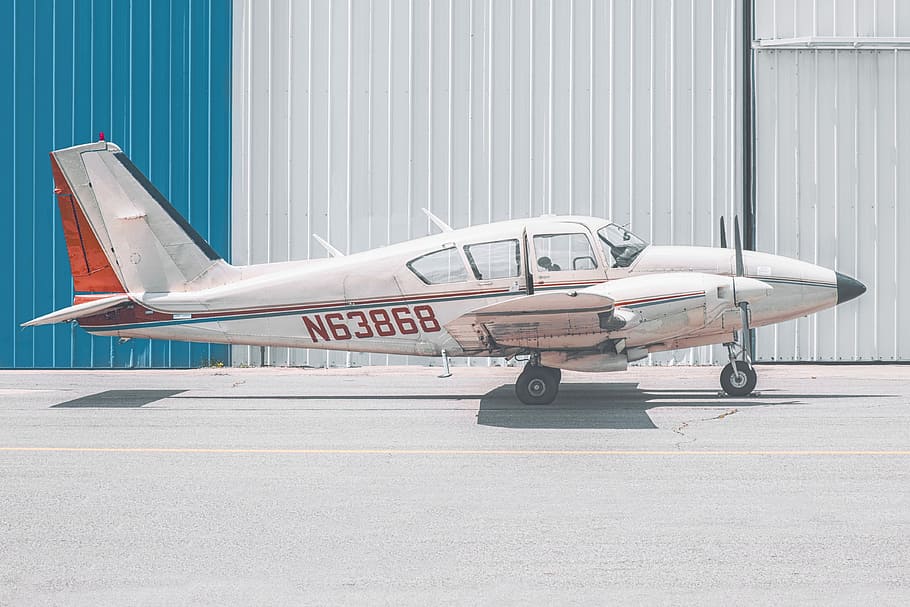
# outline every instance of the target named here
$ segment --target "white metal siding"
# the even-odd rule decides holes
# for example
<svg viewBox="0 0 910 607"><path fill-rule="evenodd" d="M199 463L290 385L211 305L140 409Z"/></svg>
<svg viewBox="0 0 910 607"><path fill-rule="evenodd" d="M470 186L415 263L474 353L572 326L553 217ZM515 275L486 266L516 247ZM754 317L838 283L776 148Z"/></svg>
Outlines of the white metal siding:
<svg viewBox="0 0 910 607"><path fill-rule="evenodd" d="M821 314L757 331L757 358L763 360L910 360L910 325L898 304L910 302L910 246L905 239L910 227L910 121L905 112L910 103L910 53L905 50L755 50L756 135L756 212L757 248L834 268L865 283L870 290L857 300ZM864 36L895 38L910 36L910 3L903 0L854 1L758 0L755 14L756 38L765 39L810 36Z"/></svg>
<svg viewBox="0 0 910 607"><path fill-rule="evenodd" d="M717 216L734 214L741 202L741 3L697 0L370 1L234 0L233 262L252 263L325 256L309 235L316 232L344 251L354 252L424 235L433 230L419 210L424 205L456 227L544 213L579 213L610 217L656 243L709 244L717 241ZM272 349L267 357L275 364L325 364L325 354ZM682 355L690 362L713 362L711 347ZM258 349L235 348L234 361L258 361ZM384 363L390 357L353 355L354 363ZM352 360L343 354L331 354L331 365Z"/></svg>

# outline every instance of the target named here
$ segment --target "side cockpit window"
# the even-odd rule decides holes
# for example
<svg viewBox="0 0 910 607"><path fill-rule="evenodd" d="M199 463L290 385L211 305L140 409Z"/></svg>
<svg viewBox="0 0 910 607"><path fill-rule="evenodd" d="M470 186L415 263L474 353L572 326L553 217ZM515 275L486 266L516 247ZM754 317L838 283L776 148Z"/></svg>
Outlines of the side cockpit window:
<svg viewBox="0 0 910 607"><path fill-rule="evenodd" d="M551 234L535 235L533 239L538 271L545 271L549 272L562 271L592 270L597 268L594 252L588 239L584 234L575 233L573 234Z"/></svg>
<svg viewBox="0 0 910 607"><path fill-rule="evenodd" d="M430 285L463 282L468 280L468 275L461 257L457 249L453 247L421 256L407 263L407 267L424 283Z"/></svg>
<svg viewBox="0 0 910 607"><path fill-rule="evenodd" d="M622 268L629 267L637 257L648 245L645 241L630 232L623 227L611 223L596 232L603 245L608 258L613 258L613 268Z"/></svg>
<svg viewBox="0 0 910 607"><path fill-rule="evenodd" d="M470 266L477 280L489 280L516 277L520 276L520 249L518 240L511 239L484 243L471 244L464 247Z"/></svg>

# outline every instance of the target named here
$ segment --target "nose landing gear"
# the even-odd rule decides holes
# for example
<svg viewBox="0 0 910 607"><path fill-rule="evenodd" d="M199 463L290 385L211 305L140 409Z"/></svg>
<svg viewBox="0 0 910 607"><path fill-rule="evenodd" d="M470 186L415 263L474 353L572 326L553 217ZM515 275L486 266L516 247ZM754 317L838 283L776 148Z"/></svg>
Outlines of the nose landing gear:
<svg viewBox="0 0 910 607"><path fill-rule="evenodd" d="M722 389L730 396L745 396L752 393L756 385L757 377L752 365L751 354L750 313L748 299L740 299L737 291L737 278L746 276L738 217L734 217L735 266L735 276L733 280L734 300L740 311L741 320L740 339L738 344L735 340L725 344L727 348L730 362L721 372L720 381ZM722 241L726 246L726 236L723 218L721 218L721 233Z"/></svg>
<svg viewBox="0 0 910 607"><path fill-rule="evenodd" d="M748 396L755 388L755 383L758 379L752 366L752 357L750 353L752 346L749 331L749 311L748 304L744 303L739 305L742 310L743 327L740 333L741 344L734 341L724 344L727 348L727 353L730 358L730 362L720 373L720 387L731 396Z"/></svg>
<svg viewBox="0 0 910 607"><path fill-rule="evenodd" d="M515 386L516 394L521 402L527 405L547 405L553 402L558 392L561 375L561 370L539 365L539 355L533 355L518 378Z"/></svg>
<svg viewBox="0 0 910 607"><path fill-rule="evenodd" d="M726 343L730 362L723 369L720 376L721 387L727 395L739 397L751 394L756 386L757 375L753 367L747 347L734 342Z"/></svg>

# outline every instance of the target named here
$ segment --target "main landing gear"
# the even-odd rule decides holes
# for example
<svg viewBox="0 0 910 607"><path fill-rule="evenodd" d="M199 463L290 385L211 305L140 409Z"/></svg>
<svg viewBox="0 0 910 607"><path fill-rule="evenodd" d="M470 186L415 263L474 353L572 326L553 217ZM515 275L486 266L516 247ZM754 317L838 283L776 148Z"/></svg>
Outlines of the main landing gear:
<svg viewBox="0 0 910 607"><path fill-rule="evenodd" d="M539 356L533 355L518 378L515 389L519 400L528 405L546 405L552 403L558 392L562 370L539 365Z"/></svg>

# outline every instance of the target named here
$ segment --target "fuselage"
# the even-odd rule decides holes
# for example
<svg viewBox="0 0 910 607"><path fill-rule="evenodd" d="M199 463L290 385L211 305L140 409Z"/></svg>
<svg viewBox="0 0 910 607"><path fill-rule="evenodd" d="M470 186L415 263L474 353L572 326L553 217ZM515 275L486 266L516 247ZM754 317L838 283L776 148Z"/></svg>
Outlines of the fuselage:
<svg viewBox="0 0 910 607"><path fill-rule="evenodd" d="M160 293L130 293L133 305L79 320L84 329L99 335L417 355L508 355L520 353L514 349L498 351L462 335L452 335L445 326L472 310L532 293L591 290L614 300L616 308L635 318L636 330L609 338L620 339L629 361L651 352L729 341L730 334L741 326L740 314L727 290L735 270L734 249L681 246L636 245L637 239L616 243L617 228L605 220L591 217L547 217L468 227L343 257L236 267L236 279L200 290ZM761 326L800 317L832 306L854 295L850 280L829 269L786 257L746 251L744 257L745 275L768 288L749 302L752 326ZM595 334L586 340L546 343L542 350L596 352L602 348Z"/></svg>

